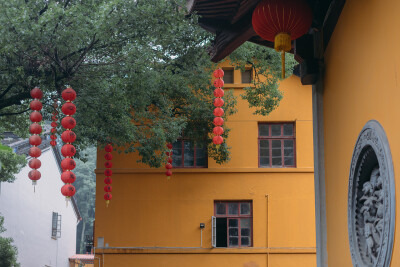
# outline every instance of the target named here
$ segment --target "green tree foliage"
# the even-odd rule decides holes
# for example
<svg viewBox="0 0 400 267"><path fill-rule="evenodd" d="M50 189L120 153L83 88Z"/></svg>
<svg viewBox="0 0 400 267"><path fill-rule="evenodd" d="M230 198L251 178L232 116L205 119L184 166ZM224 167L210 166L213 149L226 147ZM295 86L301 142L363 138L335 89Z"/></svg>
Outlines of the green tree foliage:
<svg viewBox="0 0 400 267"><path fill-rule="evenodd" d="M198 26L196 16L187 16L185 8L186 0L148 0L144 1L108 0L81 1L75 0L11 0L0 2L0 47L0 125L7 125L7 130L22 133L30 122L26 120L31 88L38 86L44 91L45 119L49 120L52 100L59 97L62 90L69 84L77 91L78 97L75 102L77 109L75 117L78 123L76 129L78 151L87 146L111 141L126 152L138 151L143 161L151 166L159 166L164 160L165 143L175 141L181 134L208 145L209 155L219 163L229 161L229 148L224 143L218 151L212 145L210 133L213 127L212 87L210 83L211 72L216 67L210 61L206 51L212 36ZM258 74L277 74L277 56L267 49L246 45L231 57L238 67L251 64ZM244 97L251 105L259 108L261 114L266 114L276 107L281 97L276 84L278 79L274 75L265 84L256 79L254 88L247 89ZM234 113L236 101L230 91L225 96L225 118ZM228 137L229 129L225 126L224 138Z"/></svg>
<svg viewBox="0 0 400 267"><path fill-rule="evenodd" d="M77 253L84 253L85 245L85 235L93 236L93 226L95 211L95 195L96 179L94 171L96 167L96 147L89 147L82 152L87 156L87 161L83 162L77 159L77 165L73 172L77 175L77 179L74 185L76 186L77 192L75 196L76 198L78 207L81 214L82 220L79 224L77 230Z"/></svg>
<svg viewBox="0 0 400 267"><path fill-rule="evenodd" d="M13 182L15 179L14 174L18 173L26 164L26 160L25 156L14 154L10 148L2 145L0 145L0 182Z"/></svg>
<svg viewBox="0 0 400 267"><path fill-rule="evenodd" d="M20 266L17 262L17 257L18 251L16 247L12 244L14 239L10 238L0 237L0 266L14 267L18 267ZM0 234L6 231L6 230L3 225L4 223L4 217L0 216Z"/></svg>

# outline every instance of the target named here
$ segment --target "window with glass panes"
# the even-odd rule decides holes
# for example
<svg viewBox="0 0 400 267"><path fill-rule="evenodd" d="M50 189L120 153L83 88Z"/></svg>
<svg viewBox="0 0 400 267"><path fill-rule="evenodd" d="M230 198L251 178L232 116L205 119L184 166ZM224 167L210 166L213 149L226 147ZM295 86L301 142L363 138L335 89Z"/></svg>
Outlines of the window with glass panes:
<svg viewBox="0 0 400 267"><path fill-rule="evenodd" d="M247 247L252 246L252 201L240 201L236 202L230 201L216 201L215 204L216 230L216 247Z"/></svg>
<svg viewBox="0 0 400 267"><path fill-rule="evenodd" d="M207 151L206 147L198 144L195 145L193 141L184 139L180 139L173 143L172 158L173 162L172 163L173 167L184 168L198 168L202 167L203 168L207 167Z"/></svg>
<svg viewBox="0 0 400 267"><path fill-rule="evenodd" d="M234 69L232 68L223 68L224 74L223 79L225 84L226 83L234 83Z"/></svg>
<svg viewBox="0 0 400 267"><path fill-rule="evenodd" d="M295 157L295 130L294 123L259 123L259 136L258 140L259 144L259 167L295 167L296 158Z"/></svg>

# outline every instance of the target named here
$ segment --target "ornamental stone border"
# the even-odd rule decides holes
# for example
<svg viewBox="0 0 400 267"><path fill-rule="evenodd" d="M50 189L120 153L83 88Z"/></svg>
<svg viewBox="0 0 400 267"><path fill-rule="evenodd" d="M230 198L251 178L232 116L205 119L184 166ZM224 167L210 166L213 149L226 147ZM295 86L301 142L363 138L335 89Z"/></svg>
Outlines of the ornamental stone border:
<svg viewBox="0 0 400 267"><path fill-rule="evenodd" d="M389 267L393 250L395 223L395 184L392 158L388 140L382 126L376 120L371 120L366 123L358 137L354 150L351 163L350 170L348 190L348 230L350 249L353 266L360 267Z"/></svg>

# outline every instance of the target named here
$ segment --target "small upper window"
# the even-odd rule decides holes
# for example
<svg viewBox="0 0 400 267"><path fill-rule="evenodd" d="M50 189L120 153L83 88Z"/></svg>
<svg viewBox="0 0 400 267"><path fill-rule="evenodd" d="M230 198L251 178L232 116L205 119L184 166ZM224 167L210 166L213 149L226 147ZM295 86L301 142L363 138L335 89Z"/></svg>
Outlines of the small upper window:
<svg viewBox="0 0 400 267"><path fill-rule="evenodd" d="M252 73L251 69L247 70L243 71L245 72L241 72L242 79L242 83L251 83Z"/></svg>
<svg viewBox="0 0 400 267"><path fill-rule="evenodd" d="M234 69L228 68L230 69L225 69L224 67L223 72L224 70L224 75L223 77L224 83L234 83Z"/></svg>
<svg viewBox="0 0 400 267"><path fill-rule="evenodd" d="M55 239L62 237L61 236L61 215L55 212L53 212L52 215L52 232L51 237Z"/></svg>
<svg viewBox="0 0 400 267"><path fill-rule="evenodd" d="M294 123L259 123L259 166L262 167L295 167L295 138Z"/></svg>
<svg viewBox="0 0 400 267"><path fill-rule="evenodd" d="M183 168L190 167L194 168L207 167L207 151L206 147L197 144L195 145L193 141L185 139L180 139L173 143L173 153L172 158L173 162L172 163L173 167Z"/></svg>

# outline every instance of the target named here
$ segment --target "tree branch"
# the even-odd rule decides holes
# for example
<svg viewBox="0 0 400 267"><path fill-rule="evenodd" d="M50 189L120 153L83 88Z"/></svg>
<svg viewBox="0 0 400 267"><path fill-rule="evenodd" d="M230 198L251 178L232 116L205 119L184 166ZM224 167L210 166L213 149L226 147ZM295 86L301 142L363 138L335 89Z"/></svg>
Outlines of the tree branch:
<svg viewBox="0 0 400 267"><path fill-rule="evenodd" d="M1 93L0 98L0 99L4 97L12 88L14 85L13 83L9 85L8 86L5 90L5 91Z"/></svg>
<svg viewBox="0 0 400 267"><path fill-rule="evenodd" d="M5 116L17 115L21 114L30 110L29 108L18 112L2 113L0 113L0 117Z"/></svg>

